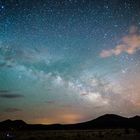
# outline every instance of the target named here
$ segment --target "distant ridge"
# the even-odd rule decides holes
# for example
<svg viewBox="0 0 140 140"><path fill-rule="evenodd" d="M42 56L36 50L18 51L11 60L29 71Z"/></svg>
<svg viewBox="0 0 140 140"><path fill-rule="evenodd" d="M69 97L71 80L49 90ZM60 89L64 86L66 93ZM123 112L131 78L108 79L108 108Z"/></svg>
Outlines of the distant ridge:
<svg viewBox="0 0 140 140"><path fill-rule="evenodd" d="M20 125L25 125L26 123L24 121L20 120L13 120L13 121L9 119L8 120L2 121L1 124L8 124L6 125L10 124L17 125L15 124Z"/></svg>
<svg viewBox="0 0 140 140"><path fill-rule="evenodd" d="M0 122L0 130L16 129L21 130L59 130L66 129L64 130L73 129L90 129L111 128L136 128L140 129L140 116L136 116L129 118L127 118L113 114L106 114L104 115L99 117L93 120L81 123L73 124L62 124L64 125L58 124L47 125L37 124L28 124L21 120L13 120L15 121L10 120L6 120L2 122Z"/></svg>
<svg viewBox="0 0 140 140"><path fill-rule="evenodd" d="M13 121L9 119L1 122L0 123L0 130L7 129L23 129L27 126L28 126L24 121L20 120L15 120Z"/></svg>

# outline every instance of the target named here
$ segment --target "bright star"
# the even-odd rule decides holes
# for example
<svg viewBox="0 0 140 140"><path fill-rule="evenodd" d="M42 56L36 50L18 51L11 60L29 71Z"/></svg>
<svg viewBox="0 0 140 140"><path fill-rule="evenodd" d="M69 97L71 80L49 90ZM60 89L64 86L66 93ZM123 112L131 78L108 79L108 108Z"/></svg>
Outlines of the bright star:
<svg viewBox="0 0 140 140"><path fill-rule="evenodd" d="M6 8L2 5L1 8L2 9Z"/></svg>

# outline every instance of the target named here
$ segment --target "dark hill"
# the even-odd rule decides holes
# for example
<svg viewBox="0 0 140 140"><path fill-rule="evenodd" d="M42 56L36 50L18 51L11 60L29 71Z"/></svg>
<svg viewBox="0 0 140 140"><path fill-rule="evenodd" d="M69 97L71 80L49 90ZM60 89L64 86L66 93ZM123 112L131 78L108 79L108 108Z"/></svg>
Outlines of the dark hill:
<svg viewBox="0 0 140 140"><path fill-rule="evenodd" d="M26 127L24 126L28 126L24 121L20 120L13 120L15 121L10 120L6 120L0 123L0 129L7 129L5 130L10 129L21 129Z"/></svg>
<svg viewBox="0 0 140 140"><path fill-rule="evenodd" d="M108 114L104 115L93 120L85 123L85 124L90 125L88 124L92 124L91 127L94 127L92 126L97 127L106 127L104 128L113 127L121 127L126 126L128 122L128 118L122 117L117 115L111 114Z"/></svg>

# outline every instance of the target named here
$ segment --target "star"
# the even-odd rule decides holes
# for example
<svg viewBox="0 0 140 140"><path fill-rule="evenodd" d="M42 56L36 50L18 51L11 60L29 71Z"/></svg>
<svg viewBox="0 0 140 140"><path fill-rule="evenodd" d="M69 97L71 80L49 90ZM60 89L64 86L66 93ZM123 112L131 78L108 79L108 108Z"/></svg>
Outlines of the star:
<svg viewBox="0 0 140 140"><path fill-rule="evenodd" d="M120 71L124 74L126 74L126 70L124 69Z"/></svg>
<svg viewBox="0 0 140 140"><path fill-rule="evenodd" d="M2 4L1 9L4 9L6 7L3 5Z"/></svg>

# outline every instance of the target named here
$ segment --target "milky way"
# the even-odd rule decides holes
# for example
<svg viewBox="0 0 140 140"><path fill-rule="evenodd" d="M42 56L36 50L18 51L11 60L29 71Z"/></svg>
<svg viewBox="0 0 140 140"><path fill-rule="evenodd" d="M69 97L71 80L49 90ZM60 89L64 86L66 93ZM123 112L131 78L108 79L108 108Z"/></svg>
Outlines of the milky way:
<svg viewBox="0 0 140 140"><path fill-rule="evenodd" d="M107 113L112 113L128 117L138 115L140 115L140 55L140 2L136 0L131 1L129 0L80 0L0 0L0 120L11 119L22 119L29 123L75 123L90 120Z"/></svg>

